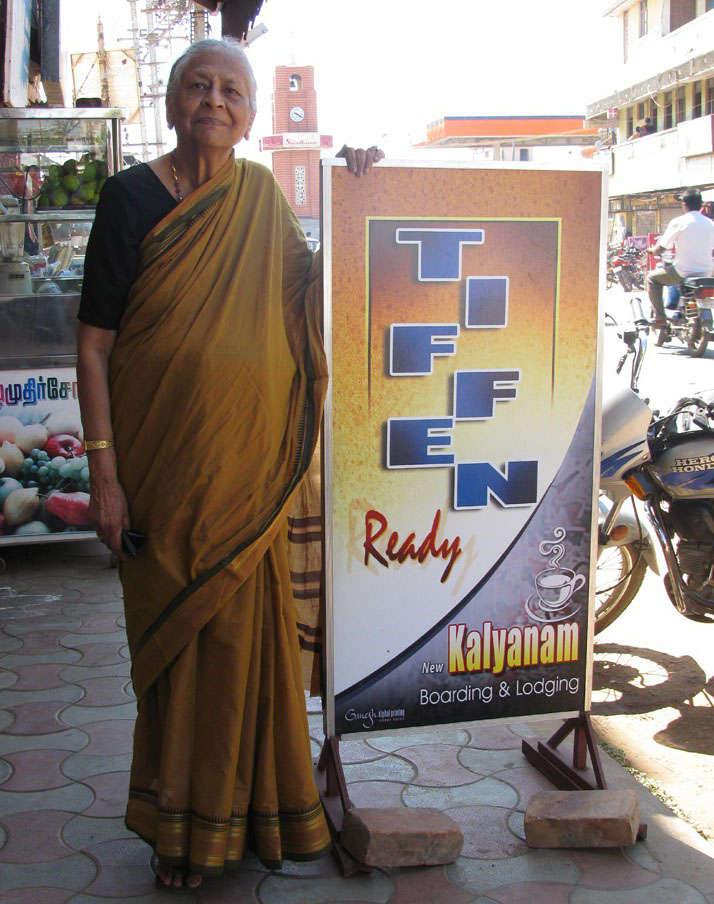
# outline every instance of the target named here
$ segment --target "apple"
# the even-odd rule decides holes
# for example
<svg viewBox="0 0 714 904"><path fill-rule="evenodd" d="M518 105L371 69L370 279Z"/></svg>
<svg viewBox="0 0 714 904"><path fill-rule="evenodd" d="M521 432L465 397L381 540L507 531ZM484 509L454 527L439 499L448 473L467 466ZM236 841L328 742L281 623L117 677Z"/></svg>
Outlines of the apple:
<svg viewBox="0 0 714 904"><path fill-rule="evenodd" d="M68 459L81 456L84 451L83 445L77 437L69 434L58 434L50 437L45 444L45 450L51 459L58 456Z"/></svg>

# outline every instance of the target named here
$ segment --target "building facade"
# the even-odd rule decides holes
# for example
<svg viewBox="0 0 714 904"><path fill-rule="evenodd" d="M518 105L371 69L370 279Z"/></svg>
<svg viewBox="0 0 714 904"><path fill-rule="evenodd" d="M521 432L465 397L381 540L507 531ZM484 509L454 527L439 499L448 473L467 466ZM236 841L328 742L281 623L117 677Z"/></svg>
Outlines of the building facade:
<svg viewBox="0 0 714 904"><path fill-rule="evenodd" d="M609 3L603 14L619 19L619 67L604 73L604 81L618 87L587 107L587 121L600 127L600 149L597 155L610 172L609 189L611 215L621 228L637 234L663 231L670 219L681 211L674 194L683 187L696 186L706 193L714 189L714 0L623 0ZM637 129L650 128L639 138Z"/></svg>
<svg viewBox="0 0 714 904"><path fill-rule="evenodd" d="M298 218L307 237L315 244L319 241L320 185L319 161L321 149L332 147L332 137L318 134L317 98L313 66L280 66L275 68L272 120L274 134L261 139L260 150L272 152L272 166L273 172L294 212Z"/></svg>
<svg viewBox="0 0 714 904"><path fill-rule="evenodd" d="M552 114L546 115L445 116L427 125L425 136L414 144L415 147L449 149L469 148L482 159L513 161L530 161L536 159L554 159L559 153L572 151L593 144L598 133L597 127L586 125L582 114L568 115Z"/></svg>

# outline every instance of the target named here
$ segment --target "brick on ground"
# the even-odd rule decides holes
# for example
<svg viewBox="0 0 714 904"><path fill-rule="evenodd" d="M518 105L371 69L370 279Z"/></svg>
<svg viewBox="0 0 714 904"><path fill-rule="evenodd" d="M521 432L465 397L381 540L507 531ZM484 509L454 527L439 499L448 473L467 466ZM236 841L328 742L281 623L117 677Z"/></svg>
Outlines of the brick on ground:
<svg viewBox="0 0 714 904"><path fill-rule="evenodd" d="M458 824L439 810L428 808L395 808L353 808L345 814L340 840L348 852L360 863L374 867L399 867L437 865L450 863L456 860L463 846L463 835Z"/></svg>
<svg viewBox="0 0 714 904"><path fill-rule="evenodd" d="M639 808L635 792L631 790L594 790L590 791L551 791L541 792L533 796L527 806L525 816L525 832L528 845L535 848L570 848L615 847L633 845L637 839L640 819Z"/></svg>

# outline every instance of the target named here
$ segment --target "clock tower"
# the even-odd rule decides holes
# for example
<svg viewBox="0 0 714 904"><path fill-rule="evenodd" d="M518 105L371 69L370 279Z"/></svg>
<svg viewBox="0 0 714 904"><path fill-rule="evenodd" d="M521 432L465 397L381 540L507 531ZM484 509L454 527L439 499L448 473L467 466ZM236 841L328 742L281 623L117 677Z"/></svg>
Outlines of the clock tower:
<svg viewBox="0 0 714 904"><path fill-rule="evenodd" d="M273 113L273 135L261 138L260 150L272 152L274 174L309 239L319 240L319 161L321 148L332 148L332 138L318 133L317 110L317 97L314 85L314 66L278 66L274 74Z"/></svg>

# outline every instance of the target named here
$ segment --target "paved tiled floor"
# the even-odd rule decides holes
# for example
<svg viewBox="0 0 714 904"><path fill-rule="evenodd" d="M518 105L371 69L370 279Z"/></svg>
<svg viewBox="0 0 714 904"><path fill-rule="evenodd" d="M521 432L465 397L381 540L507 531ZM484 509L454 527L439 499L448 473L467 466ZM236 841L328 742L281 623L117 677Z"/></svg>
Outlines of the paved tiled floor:
<svg viewBox="0 0 714 904"><path fill-rule="evenodd" d="M135 703L132 697L118 581L96 545L69 544L7 551L8 572L0 577L0 900L5 904L107 904L112 901L139 904L166 901L171 893L156 889L148 866L149 848L123 827ZM714 904L714 852L700 837L640 788L611 760L604 763L611 787L638 787L643 815L649 825L649 839L628 849L600 851L531 851L523 840L523 812L531 794L550 785L526 763L520 751L521 735L547 732L547 727L516 723L512 726L472 724L343 742L341 748L351 797L357 806L439 807L460 823L466 840L461 858L446 868L379 871L342 879L331 856L312 864L289 865L279 873L269 872L252 858L238 874L208 883L199 892L182 894L182 900L200 902L259 902L263 904L323 904L333 902L413 904ZM315 752L321 741L321 715L313 710L309 716Z"/></svg>

